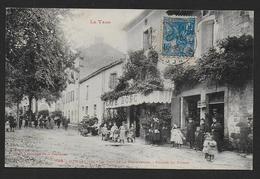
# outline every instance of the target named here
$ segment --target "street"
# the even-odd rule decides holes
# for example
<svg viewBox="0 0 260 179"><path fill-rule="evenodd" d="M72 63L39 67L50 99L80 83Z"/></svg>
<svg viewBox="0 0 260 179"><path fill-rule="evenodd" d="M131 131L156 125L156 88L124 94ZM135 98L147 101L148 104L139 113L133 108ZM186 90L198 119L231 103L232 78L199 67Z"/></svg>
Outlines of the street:
<svg viewBox="0 0 260 179"><path fill-rule="evenodd" d="M215 161L209 162L204 159L204 154L184 147L180 149L173 148L169 145L159 146L145 145L143 141L139 139L134 143L128 143L122 144L105 141L101 141L100 136L92 136L86 137L80 136L76 130L70 129L66 131L63 129L40 129L26 128L12 132L5 132L5 167L43 167L66 168L157 168L180 169L203 169L248 170L252 169L252 155L244 157L234 152L225 151L217 155Z"/></svg>

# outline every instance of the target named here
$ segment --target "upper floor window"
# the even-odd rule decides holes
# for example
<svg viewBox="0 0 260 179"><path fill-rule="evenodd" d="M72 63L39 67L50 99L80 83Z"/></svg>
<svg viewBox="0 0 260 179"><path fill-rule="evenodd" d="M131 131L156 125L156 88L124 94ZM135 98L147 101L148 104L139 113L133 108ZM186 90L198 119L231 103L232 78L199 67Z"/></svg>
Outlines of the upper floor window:
<svg viewBox="0 0 260 179"><path fill-rule="evenodd" d="M97 115L97 106L98 105L94 104L94 117L98 116Z"/></svg>
<svg viewBox="0 0 260 179"><path fill-rule="evenodd" d="M152 46L152 28L151 27L149 28L143 32L143 49L146 50L150 49Z"/></svg>
<svg viewBox="0 0 260 179"><path fill-rule="evenodd" d="M62 95L62 101L64 105L65 103L65 94Z"/></svg>
<svg viewBox="0 0 260 179"><path fill-rule="evenodd" d="M109 86L112 90L113 89L116 87L117 83L117 73L112 73L110 75Z"/></svg>
<svg viewBox="0 0 260 179"><path fill-rule="evenodd" d="M75 98L75 94L73 90L72 92L72 100L73 102Z"/></svg>
<svg viewBox="0 0 260 179"><path fill-rule="evenodd" d="M202 55L206 52L211 48L213 47L214 39L214 20L210 20L202 22L201 27L200 25L201 36L200 40L201 48L201 55Z"/></svg>
<svg viewBox="0 0 260 179"><path fill-rule="evenodd" d="M86 89L86 100L88 100L89 87L87 84Z"/></svg>
<svg viewBox="0 0 260 179"><path fill-rule="evenodd" d="M85 110L85 114L88 115L88 106L86 106Z"/></svg>
<svg viewBox="0 0 260 179"><path fill-rule="evenodd" d="M70 102L69 101L69 92L67 92L66 95L66 103Z"/></svg>

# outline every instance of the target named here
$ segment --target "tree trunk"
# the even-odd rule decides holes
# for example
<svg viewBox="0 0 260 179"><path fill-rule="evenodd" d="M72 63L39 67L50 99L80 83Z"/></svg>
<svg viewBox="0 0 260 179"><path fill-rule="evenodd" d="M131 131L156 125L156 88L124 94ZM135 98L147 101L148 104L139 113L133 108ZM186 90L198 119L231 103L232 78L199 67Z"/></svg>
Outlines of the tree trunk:
<svg viewBox="0 0 260 179"><path fill-rule="evenodd" d="M35 98L35 116L38 116L38 100L39 99Z"/></svg>
<svg viewBox="0 0 260 179"><path fill-rule="evenodd" d="M17 106L17 114L16 125L17 123L16 128L19 128L19 103L21 102L17 102L16 106L17 104L16 108Z"/></svg>
<svg viewBox="0 0 260 179"><path fill-rule="evenodd" d="M29 96L29 109L28 110L29 114L29 118L28 122L30 123L32 119L32 98L33 100L32 96Z"/></svg>

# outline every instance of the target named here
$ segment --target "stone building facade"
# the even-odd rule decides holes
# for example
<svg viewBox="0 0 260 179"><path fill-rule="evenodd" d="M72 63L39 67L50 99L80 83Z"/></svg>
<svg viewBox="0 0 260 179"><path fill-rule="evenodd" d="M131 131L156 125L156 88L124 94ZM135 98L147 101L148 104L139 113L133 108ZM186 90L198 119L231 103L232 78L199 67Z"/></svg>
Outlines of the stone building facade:
<svg viewBox="0 0 260 179"><path fill-rule="evenodd" d="M101 68L80 80L80 88L79 111L79 115L82 120L84 116L95 117L99 118L98 119L98 123L100 124L103 120L106 115L105 105L104 101L101 100L101 94L102 96L105 92L112 91L117 83L117 78L121 76L122 74L123 67L122 67L124 59L119 59Z"/></svg>
<svg viewBox="0 0 260 179"><path fill-rule="evenodd" d="M196 17L196 44L194 57L187 63L196 64L196 60L200 57L211 47L215 46L218 41L229 36L239 36L243 34L249 34L253 36L254 22L254 15L253 11L209 11L188 11L182 14L168 15L166 10L145 10L140 16L135 19L124 28L127 32L127 42L128 50L136 50L152 48L159 52L159 59L158 68L162 73L168 64L164 63L162 55L160 55L162 42L162 20L164 16L191 16ZM242 90L237 90L231 89L227 86L208 86L205 84L200 84L191 89L185 89L177 96L173 95L171 108L172 118L172 123L177 123L184 131L186 127L186 119L192 110L199 123L200 118L205 118L207 114L211 114L213 109L216 107L223 117L222 123L224 128L223 132L225 137L229 138L232 133L238 133L239 129L236 125L237 123L242 121L246 122L248 117L253 117L253 82L249 81ZM163 80L168 84L167 80Z"/></svg>
<svg viewBox="0 0 260 179"><path fill-rule="evenodd" d="M57 102L56 103L56 110L58 110L62 111L63 115L69 119L71 124L77 124L79 121L79 113L78 109L79 101L79 74L80 66L79 66L81 59L79 56L74 62L74 67L71 69L67 70L68 77L69 79L68 80L66 89L62 92L62 99Z"/></svg>

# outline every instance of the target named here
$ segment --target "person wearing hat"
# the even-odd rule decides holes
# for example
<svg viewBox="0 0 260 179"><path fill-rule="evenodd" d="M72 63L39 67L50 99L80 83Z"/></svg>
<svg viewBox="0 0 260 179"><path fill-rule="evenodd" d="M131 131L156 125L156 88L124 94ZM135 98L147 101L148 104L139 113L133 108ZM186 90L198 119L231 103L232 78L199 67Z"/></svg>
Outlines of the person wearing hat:
<svg viewBox="0 0 260 179"><path fill-rule="evenodd" d="M213 137L213 138L217 143L217 147L219 152L223 151L222 150L222 127L221 123L217 120L217 118L213 116L213 119L212 117L213 122L211 126L211 130Z"/></svg>
<svg viewBox="0 0 260 179"><path fill-rule="evenodd" d="M190 146L190 148L194 148L195 136L196 125L194 121L191 117L188 118L187 131L186 138L187 140L185 141L189 142Z"/></svg>

